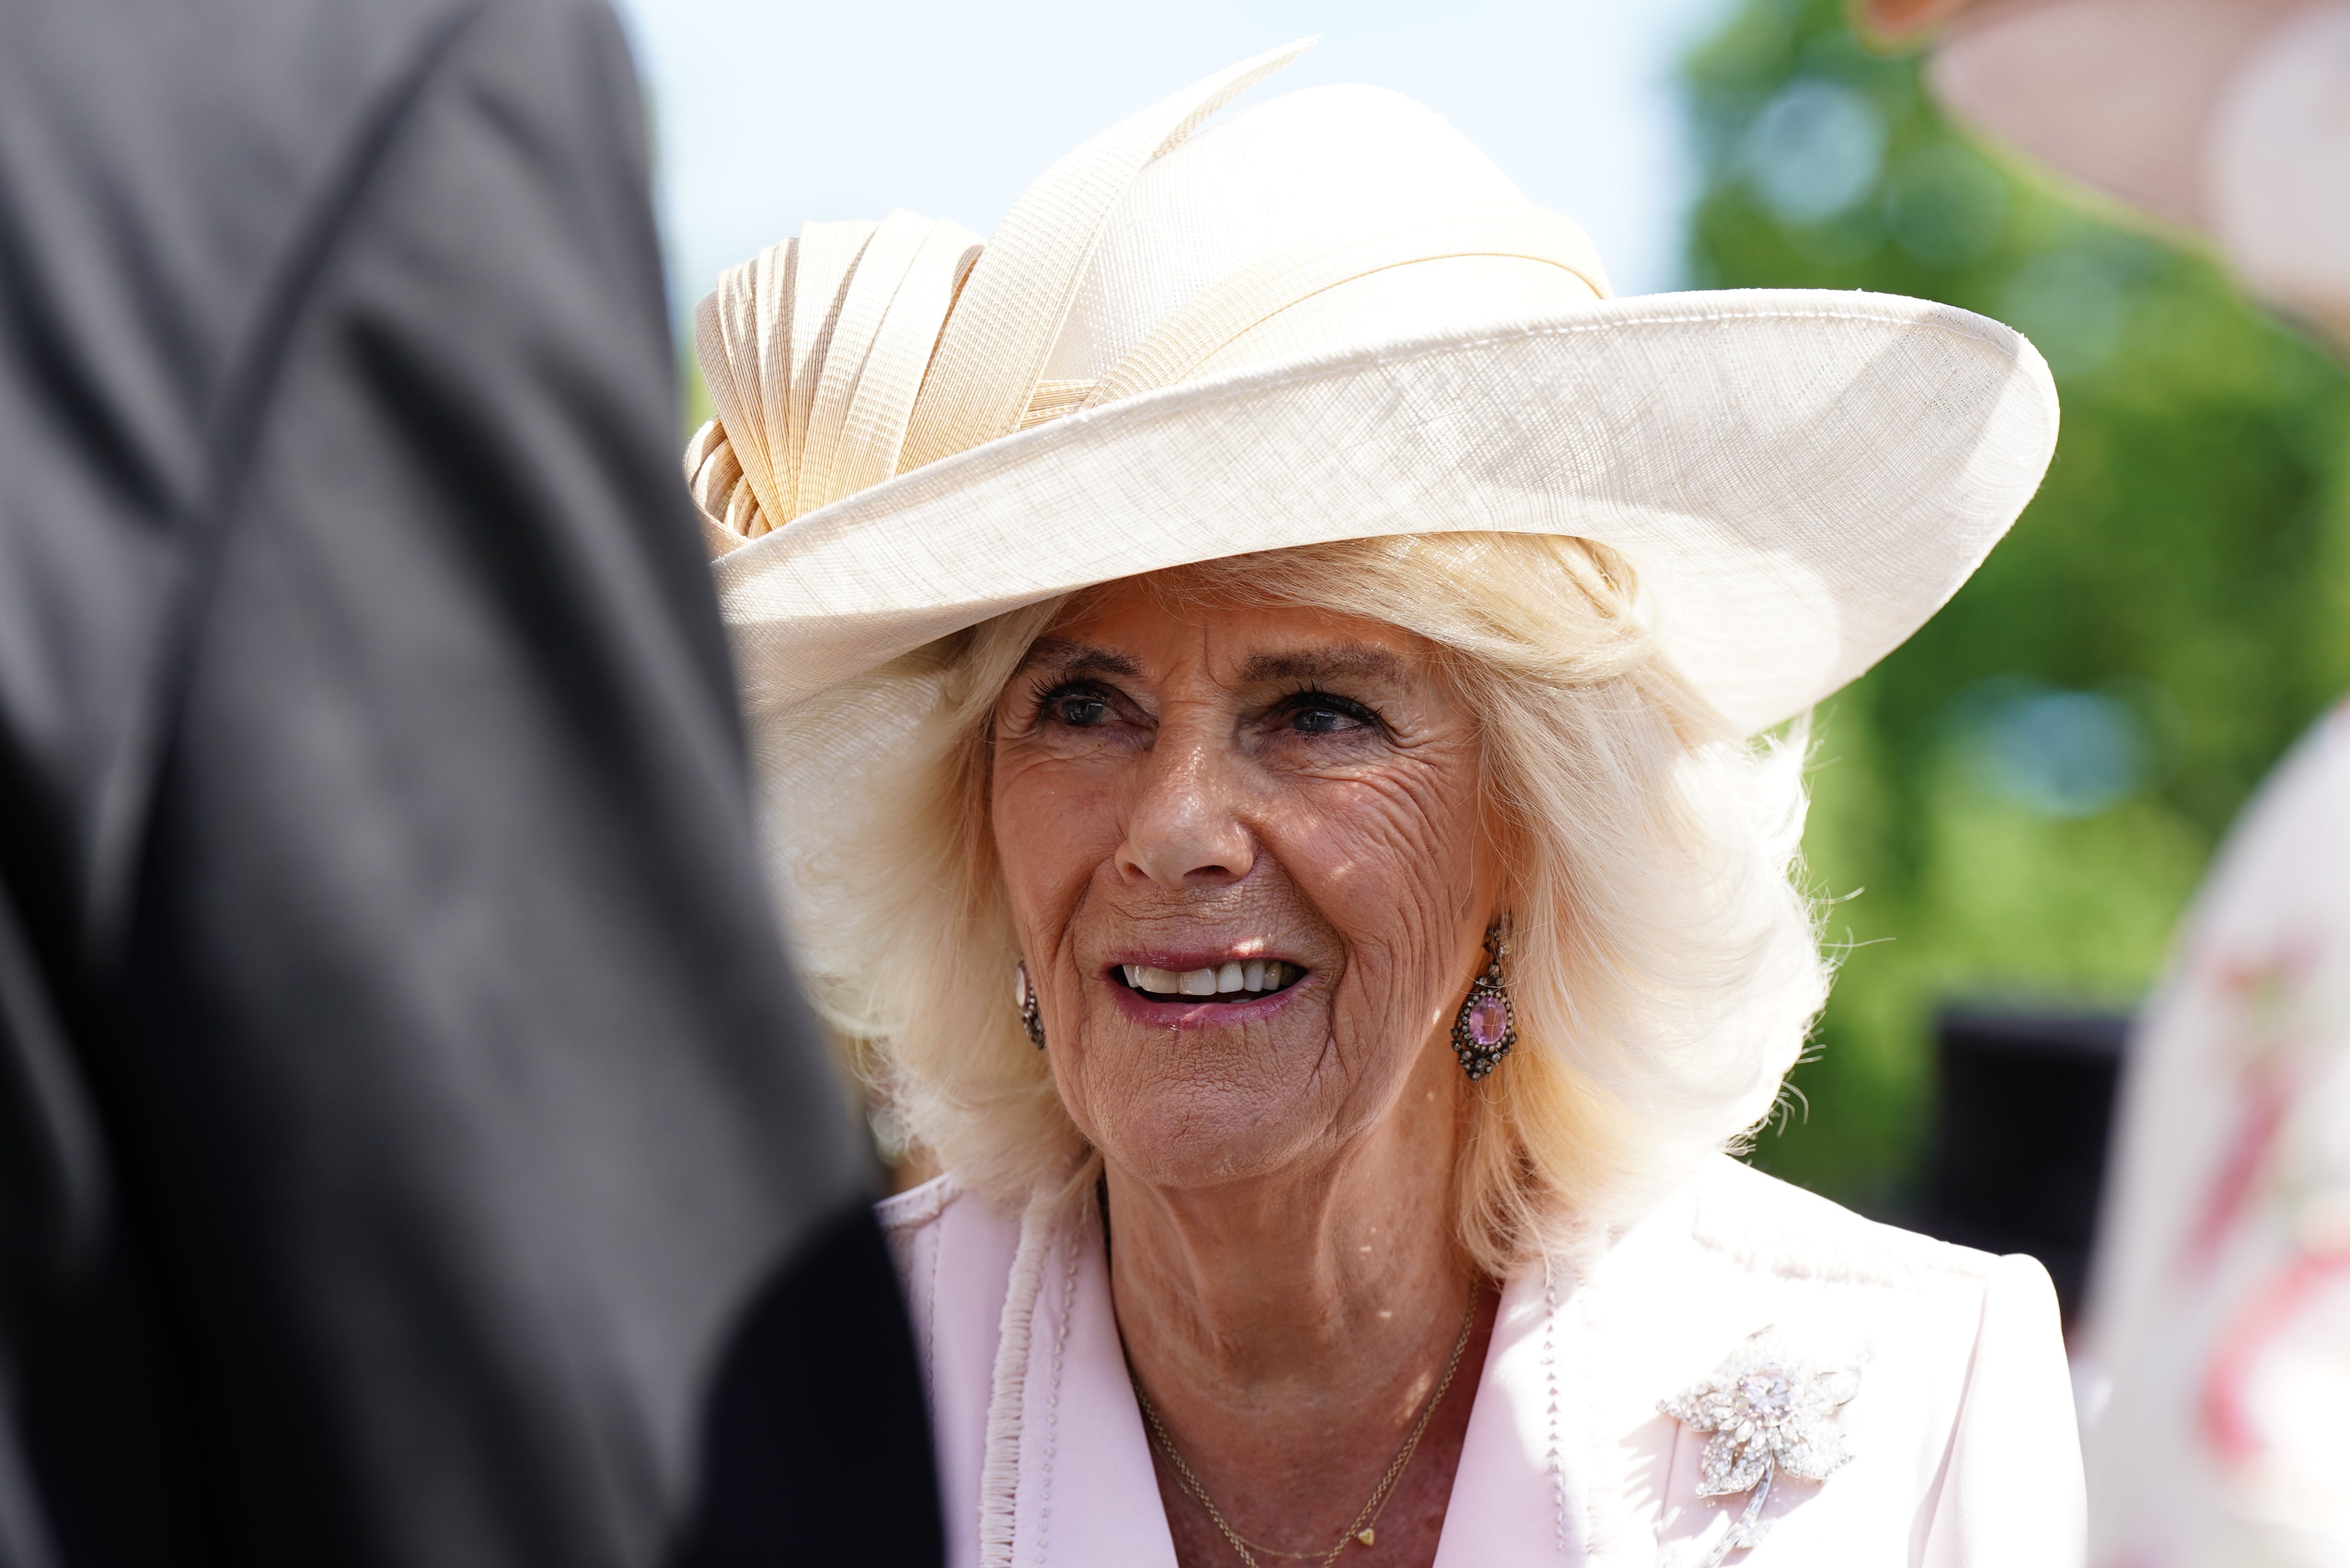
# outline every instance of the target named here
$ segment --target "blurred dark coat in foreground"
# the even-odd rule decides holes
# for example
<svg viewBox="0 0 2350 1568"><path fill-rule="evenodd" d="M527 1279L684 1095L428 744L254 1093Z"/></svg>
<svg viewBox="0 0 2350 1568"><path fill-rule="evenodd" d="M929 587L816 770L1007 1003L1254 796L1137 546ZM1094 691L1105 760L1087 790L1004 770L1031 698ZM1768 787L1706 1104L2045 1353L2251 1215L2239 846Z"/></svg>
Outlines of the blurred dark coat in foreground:
<svg viewBox="0 0 2350 1568"><path fill-rule="evenodd" d="M910 1563L935 1556L936 1518L918 1386L847 1118L792 993L753 847L727 661L691 515L675 470L671 376L633 75L601 0L0 0L0 1563L403 1565Z"/></svg>

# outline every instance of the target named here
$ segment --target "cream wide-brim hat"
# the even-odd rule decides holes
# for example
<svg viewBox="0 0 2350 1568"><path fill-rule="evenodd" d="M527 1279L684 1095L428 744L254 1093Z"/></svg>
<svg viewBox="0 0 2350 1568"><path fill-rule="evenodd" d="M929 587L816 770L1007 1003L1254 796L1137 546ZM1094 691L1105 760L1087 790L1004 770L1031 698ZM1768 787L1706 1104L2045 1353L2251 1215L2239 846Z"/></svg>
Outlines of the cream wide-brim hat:
<svg viewBox="0 0 2350 1568"><path fill-rule="evenodd" d="M1935 36L1926 78L1933 97L1958 119L2097 194L2182 232L2211 238L2253 289L2350 342L2350 0L1858 0L1855 20L1877 44L1898 47Z"/></svg>
<svg viewBox="0 0 2350 1568"><path fill-rule="evenodd" d="M796 841L884 772L933 700L942 664L931 645L991 617L1106 581L1210 559L1344 540L1463 529L1578 535L1621 552L1669 662L1741 733L1794 717L1871 667L1949 599L2031 499L2056 441L2058 403L2042 358L2013 330L1952 306L1862 293L1739 290L1615 299L1581 231L1534 206L1443 119L1389 91L1341 86L1297 92L1191 135L1222 101L1300 52L1294 45L1191 88L1082 147L1036 182L985 246L962 230L900 213L879 224L816 224L725 275L697 317L697 345L718 412L686 454L735 648L770 825Z"/></svg>

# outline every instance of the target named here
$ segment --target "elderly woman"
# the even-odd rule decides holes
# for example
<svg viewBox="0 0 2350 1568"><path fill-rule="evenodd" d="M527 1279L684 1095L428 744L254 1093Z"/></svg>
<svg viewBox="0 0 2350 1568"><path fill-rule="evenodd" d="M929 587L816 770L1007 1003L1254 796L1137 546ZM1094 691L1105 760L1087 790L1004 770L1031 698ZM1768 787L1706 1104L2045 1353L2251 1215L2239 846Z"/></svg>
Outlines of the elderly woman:
<svg viewBox="0 0 2350 1568"><path fill-rule="evenodd" d="M1294 48L1233 68L1104 133L1045 175L985 247L949 223L816 224L723 278L698 326L718 415L687 454L737 641L774 846L821 999L873 1053L903 1121L948 1174L884 1205L924 1352L954 1564L1055 1564L2071 1563L2078 1555L2078 1458L2052 1296L2043 1272L1870 1224L1725 1158L1772 1105L1826 988L1809 905L1790 877L1803 811L1799 715L1904 639L1962 582L2032 493L2054 441L2054 393L2030 346L1998 325L1945 307L1863 295L1731 294L1613 300L1591 248L1423 109L1365 88L1307 90L1191 134Z"/></svg>

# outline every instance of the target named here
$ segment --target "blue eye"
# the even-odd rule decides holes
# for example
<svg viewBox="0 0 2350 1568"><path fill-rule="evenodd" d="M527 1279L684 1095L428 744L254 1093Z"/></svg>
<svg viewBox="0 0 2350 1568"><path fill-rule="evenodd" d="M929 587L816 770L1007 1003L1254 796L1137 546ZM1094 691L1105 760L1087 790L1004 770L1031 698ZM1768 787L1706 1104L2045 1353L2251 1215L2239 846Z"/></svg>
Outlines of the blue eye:
<svg viewBox="0 0 2350 1568"><path fill-rule="evenodd" d="M1357 703L1325 693L1308 693L1292 701L1289 711L1288 727L1295 732L1312 734L1333 734L1361 729L1378 722L1374 713Z"/></svg>

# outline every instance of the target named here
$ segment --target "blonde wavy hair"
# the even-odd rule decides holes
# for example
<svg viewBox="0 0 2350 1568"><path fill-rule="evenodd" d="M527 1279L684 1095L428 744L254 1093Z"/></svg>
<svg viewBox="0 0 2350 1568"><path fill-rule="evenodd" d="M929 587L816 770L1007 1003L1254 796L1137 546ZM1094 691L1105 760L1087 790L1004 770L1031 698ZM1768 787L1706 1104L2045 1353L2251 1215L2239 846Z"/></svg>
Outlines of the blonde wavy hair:
<svg viewBox="0 0 2350 1568"><path fill-rule="evenodd" d="M1481 767L1512 878L1509 980L1519 1047L1483 1082L1468 1086L1453 1187L1457 1241L1476 1266L1504 1278L1574 1218L1607 1220L1632 1214L1768 1115L1827 992L1813 905L1795 882L1804 805L1802 732L1752 742L1734 734L1663 662L1623 560L1604 546L1560 536L1452 532L1350 541L1232 558L1158 575L1187 598L1315 608L1384 621L1421 637L1481 724ZM999 694L1035 640L1073 602L1059 598L996 618L927 651L943 679L891 783L864 790L863 810L798 870L837 915L806 934L817 1000L837 1027L867 1044L870 1077L910 1134L969 1189L1015 1212L1041 1189L1088 1176L1092 1153L1059 1103L1045 1056L1031 1048L1008 998L1016 954L989 815L993 713Z"/></svg>

